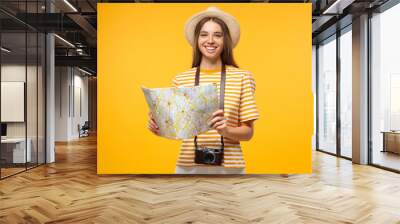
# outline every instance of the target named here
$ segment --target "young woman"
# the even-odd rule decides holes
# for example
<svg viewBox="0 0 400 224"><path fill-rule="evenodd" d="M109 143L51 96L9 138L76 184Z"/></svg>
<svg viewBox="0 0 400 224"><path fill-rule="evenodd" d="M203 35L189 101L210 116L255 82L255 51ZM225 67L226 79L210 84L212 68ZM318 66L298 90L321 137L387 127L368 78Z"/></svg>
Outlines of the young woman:
<svg viewBox="0 0 400 224"><path fill-rule="evenodd" d="M199 13L191 17L186 24L185 29L186 38L193 48L193 60L191 69L176 76L173 81L174 87L190 86L194 86L196 73L199 72L199 84L207 84L216 83L219 90L223 69L225 75L224 108L214 112L213 116L208 124L213 129L197 136L196 141L197 145L204 147L215 148L221 148L222 142L224 146L223 161L221 165L211 165L195 163L195 138L183 140L179 157L177 162L176 173L183 174L243 174L245 166L243 155L240 145L240 141L247 141L252 138L254 131L254 127L253 123L259 116L256 106L254 97L255 89L255 83L251 74L247 71L239 69L233 58L233 48L237 45L240 35L240 30L239 25L234 17L214 7L210 7L205 11ZM158 134L158 127L150 113L149 128L153 133ZM223 143L221 140L221 135L223 138Z"/></svg>

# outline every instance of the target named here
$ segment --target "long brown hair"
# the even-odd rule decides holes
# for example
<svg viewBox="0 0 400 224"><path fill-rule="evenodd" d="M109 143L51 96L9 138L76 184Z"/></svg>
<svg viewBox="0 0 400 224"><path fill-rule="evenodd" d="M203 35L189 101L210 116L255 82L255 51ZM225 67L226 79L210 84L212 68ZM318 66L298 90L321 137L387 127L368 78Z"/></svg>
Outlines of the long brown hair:
<svg viewBox="0 0 400 224"><path fill-rule="evenodd" d="M204 24L209 21L212 21L220 25L221 28L223 32L223 49L220 57L223 64L238 67L234 59L233 54L232 40L230 34L229 29L223 20L220 19L215 17L205 17L197 23L194 33L193 56L192 67L199 67L202 59L202 54L198 46L198 40L200 33L200 31Z"/></svg>

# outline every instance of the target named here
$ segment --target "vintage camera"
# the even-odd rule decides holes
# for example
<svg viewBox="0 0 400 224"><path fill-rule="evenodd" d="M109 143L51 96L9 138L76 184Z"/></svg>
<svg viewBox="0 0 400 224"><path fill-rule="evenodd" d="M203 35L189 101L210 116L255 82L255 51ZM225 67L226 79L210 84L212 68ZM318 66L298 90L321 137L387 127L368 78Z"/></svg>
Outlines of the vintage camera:
<svg viewBox="0 0 400 224"><path fill-rule="evenodd" d="M214 165L221 165L223 160L223 154L224 150L222 149L217 149L204 147L200 147L195 149L195 163L199 164Z"/></svg>

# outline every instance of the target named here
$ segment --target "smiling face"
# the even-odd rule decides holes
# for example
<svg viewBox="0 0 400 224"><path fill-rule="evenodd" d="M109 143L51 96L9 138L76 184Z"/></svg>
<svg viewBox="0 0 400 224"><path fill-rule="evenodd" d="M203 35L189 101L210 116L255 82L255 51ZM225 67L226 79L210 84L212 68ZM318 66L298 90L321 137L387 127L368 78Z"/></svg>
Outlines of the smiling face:
<svg viewBox="0 0 400 224"><path fill-rule="evenodd" d="M192 67L196 67L200 66L202 60L205 59L209 61L218 61L220 58L223 64L238 67L233 57L232 42L229 29L225 22L219 18L213 17L205 17L198 22L196 26L194 31L194 35L193 54Z"/></svg>
<svg viewBox="0 0 400 224"><path fill-rule="evenodd" d="M217 23L211 20L209 20L203 25L200 31L198 39L198 48L201 52L202 56L209 60L214 61L219 59L223 50L224 44L224 34L220 25Z"/></svg>

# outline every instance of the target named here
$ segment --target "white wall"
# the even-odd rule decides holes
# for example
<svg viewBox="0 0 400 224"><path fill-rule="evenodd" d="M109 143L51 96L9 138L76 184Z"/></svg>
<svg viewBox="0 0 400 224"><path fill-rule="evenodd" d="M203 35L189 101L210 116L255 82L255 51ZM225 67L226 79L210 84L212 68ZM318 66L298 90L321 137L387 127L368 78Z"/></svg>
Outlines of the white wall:
<svg viewBox="0 0 400 224"><path fill-rule="evenodd" d="M79 138L78 128L78 124L83 125L88 119L88 77L87 77L77 69L70 67L56 67L56 76L55 107L55 116L56 124L55 141L67 141Z"/></svg>
<svg viewBox="0 0 400 224"><path fill-rule="evenodd" d="M4 82L11 81L26 82L25 78L26 74L26 68L27 70L28 80L30 86L36 86L36 80L32 77L32 75L36 77L36 66L29 66L25 67L25 65L11 64L6 64L1 66L1 81L6 81ZM36 136L36 122L37 118L36 113L32 113L32 106L36 111L36 88L27 88L27 106L31 107L27 112L27 118L29 123L28 126L28 137L30 137L29 134L34 132ZM7 137L25 137L25 122L7 122ZM6 110L8 108L1 108L2 110ZM34 102L34 104L30 105L31 102ZM31 124L33 121L35 124Z"/></svg>
<svg viewBox="0 0 400 224"><path fill-rule="evenodd" d="M1 81L17 81L26 82L25 77L26 73L25 69L25 64L23 65L14 64L11 64L7 65L2 65L1 68ZM7 137L25 137L25 123L23 122L10 122L12 123L7 123ZM28 67L28 71L32 69L32 67ZM1 108L1 110L5 110L7 108ZM29 71L28 74L32 74Z"/></svg>
<svg viewBox="0 0 400 224"><path fill-rule="evenodd" d="M79 137L78 129L77 128L78 124L83 125L85 121L88 121L88 77L86 76L84 77L80 75L83 73L78 73L78 75L76 75L76 71L75 69L74 81L74 85L75 89L74 94L75 105L74 107L75 113L73 113L74 117L74 119L72 119L72 126L73 128L71 133L75 138ZM81 109L81 112L78 110ZM80 99L79 97L80 94ZM80 107L82 108L77 108Z"/></svg>
<svg viewBox="0 0 400 224"><path fill-rule="evenodd" d="M68 141L68 131L69 127L68 123L69 111L69 102L68 104L69 98L69 89L70 79L69 68L65 67L56 67L55 70L55 141Z"/></svg>
<svg viewBox="0 0 400 224"><path fill-rule="evenodd" d="M42 67L29 65L26 68L25 64L10 63L1 65L1 81L23 82L26 83L26 106L21 107L23 114L26 109L27 120L22 122L7 122L7 137L12 138L20 138L28 137L31 149L32 161L35 162L37 157L40 163L44 163L44 159L45 141L44 136L45 132L44 128L45 124L44 111L44 102L45 98L44 94L45 90L44 83L44 75L42 71ZM10 108L3 108L0 110L10 110ZM40 153L38 157L36 153ZM2 95L2 98L7 96ZM12 113L14 111L7 111Z"/></svg>
<svg viewBox="0 0 400 224"><path fill-rule="evenodd" d="M24 112L25 104L24 106L25 98L25 82L7 82L1 81L1 109L2 107L1 114L1 122L24 122L25 120L24 116Z"/></svg>

